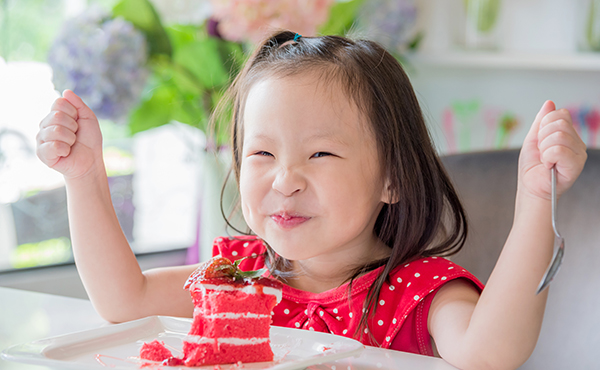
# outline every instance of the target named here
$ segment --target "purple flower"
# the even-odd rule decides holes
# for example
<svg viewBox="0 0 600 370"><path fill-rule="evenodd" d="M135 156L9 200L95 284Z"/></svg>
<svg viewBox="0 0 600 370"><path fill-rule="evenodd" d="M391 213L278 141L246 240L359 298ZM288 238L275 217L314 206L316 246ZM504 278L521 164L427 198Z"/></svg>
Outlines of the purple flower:
<svg viewBox="0 0 600 370"><path fill-rule="evenodd" d="M76 18L66 21L49 51L48 62L53 70L53 82L57 90L71 89L83 99L99 118L121 120L138 102L149 73L145 65L148 57L145 36L130 23L120 18L111 19L109 15L95 8L91 8Z"/></svg>

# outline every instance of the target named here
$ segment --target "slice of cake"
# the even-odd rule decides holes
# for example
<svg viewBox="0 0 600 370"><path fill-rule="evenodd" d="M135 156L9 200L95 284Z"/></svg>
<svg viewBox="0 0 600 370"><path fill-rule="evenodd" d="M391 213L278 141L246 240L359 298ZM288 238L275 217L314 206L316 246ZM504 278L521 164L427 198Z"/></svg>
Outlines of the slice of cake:
<svg viewBox="0 0 600 370"><path fill-rule="evenodd" d="M182 360L186 366L197 366L219 364L273 361L273 353L270 346L269 331L271 320L271 313L274 306L282 300L282 285L278 281L262 276L266 270L243 272L238 267L240 260L233 263L227 259L217 256L201 265L188 279L184 287L190 291L195 306L191 329L183 343L184 356ZM164 357L166 352L160 349L160 343L154 343L153 353L160 353ZM162 359L166 365L174 362L171 355ZM146 352L150 352L146 346ZM155 356L152 360L157 360Z"/></svg>

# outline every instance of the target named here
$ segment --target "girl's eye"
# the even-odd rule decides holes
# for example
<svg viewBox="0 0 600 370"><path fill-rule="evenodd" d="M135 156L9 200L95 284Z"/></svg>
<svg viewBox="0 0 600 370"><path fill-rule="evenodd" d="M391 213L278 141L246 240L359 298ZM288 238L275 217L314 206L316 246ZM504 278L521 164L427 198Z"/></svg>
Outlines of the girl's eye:
<svg viewBox="0 0 600 370"><path fill-rule="evenodd" d="M314 154L313 153L312 158L316 158L328 156L330 156L334 155L328 152L318 152Z"/></svg>
<svg viewBox="0 0 600 370"><path fill-rule="evenodd" d="M274 156L270 153L265 151L258 151L260 152L256 152L255 154L261 156Z"/></svg>

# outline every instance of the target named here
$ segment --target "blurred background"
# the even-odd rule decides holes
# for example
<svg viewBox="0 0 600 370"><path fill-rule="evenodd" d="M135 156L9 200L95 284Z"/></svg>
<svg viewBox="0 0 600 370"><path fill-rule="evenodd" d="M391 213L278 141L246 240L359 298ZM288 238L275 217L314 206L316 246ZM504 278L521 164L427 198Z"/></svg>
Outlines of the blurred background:
<svg viewBox="0 0 600 370"><path fill-rule="evenodd" d="M113 203L124 231L143 268L195 262L210 257L213 237L237 232L226 228L218 205L230 161L225 124L220 120L211 131L207 122L224 91L258 41L275 28L288 28L305 36L331 34L371 38L383 44L403 64L414 85L439 154L518 148L539 108L548 99L571 111L576 127L588 147L598 147L600 121L600 0L278 0L0 0L0 285L80 297L86 297L73 264L66 209L66 195L62 176L44 166L35 156L35 138L39 123L63 89L73 89L99 116L104 139L104 153ZM235 184L229 182L223 193L226 215L236 200ZM233 224L242 230L245 226L239 215L233 214Z"/></svg>

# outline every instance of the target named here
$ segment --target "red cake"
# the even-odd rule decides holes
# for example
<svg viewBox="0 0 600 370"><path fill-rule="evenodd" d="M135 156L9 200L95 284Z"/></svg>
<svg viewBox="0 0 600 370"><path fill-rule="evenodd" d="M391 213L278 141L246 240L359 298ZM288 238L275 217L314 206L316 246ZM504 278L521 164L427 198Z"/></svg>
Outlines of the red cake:
<svg viewBox="0 0 600 370"><path fill-rule="evenodd" d="M233 263L227 259L217 256L200 266L189 278L184 287L190 291L194 304L193 320L191 329L183 343L184 358L180 360L187 366L197 366L219 364L273 361L273 353L270 346L269 333L271 321L271 313L274 306L281 301L281 282L261 276L266 270L244 272L237 268L241 260ZM155 361L164 361L164 365L179 364L172 356L165 357L165 350L170 353L160 342L154 342L143 345L140 357Z"/></svg>

